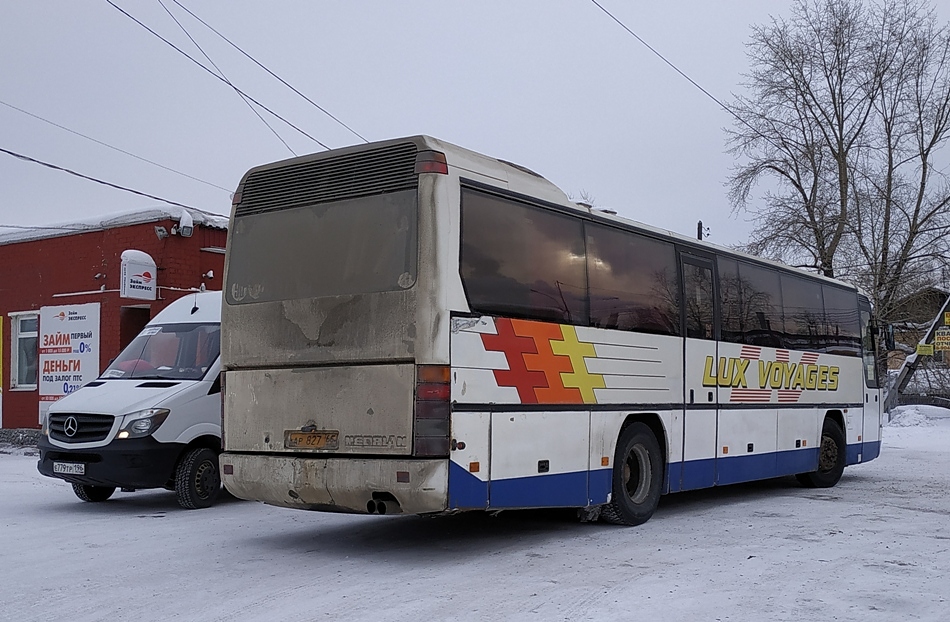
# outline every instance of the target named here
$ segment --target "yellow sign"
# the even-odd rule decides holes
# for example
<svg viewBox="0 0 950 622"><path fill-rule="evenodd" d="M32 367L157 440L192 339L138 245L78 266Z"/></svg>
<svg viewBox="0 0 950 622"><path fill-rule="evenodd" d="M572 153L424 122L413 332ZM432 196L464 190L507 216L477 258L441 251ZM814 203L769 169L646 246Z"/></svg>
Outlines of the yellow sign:
<svg viewBox="0 0 950 622"><path fill-rule="evenodd" d="M945 312L944 315L944 325L950 326L950 312Z"/></svg>
<svg viewBox="0 0 950 622"><path fill-rule="evenodd" d="M934 344L917 344L916 354L923 355L932 356L934 353Z"/></svg>

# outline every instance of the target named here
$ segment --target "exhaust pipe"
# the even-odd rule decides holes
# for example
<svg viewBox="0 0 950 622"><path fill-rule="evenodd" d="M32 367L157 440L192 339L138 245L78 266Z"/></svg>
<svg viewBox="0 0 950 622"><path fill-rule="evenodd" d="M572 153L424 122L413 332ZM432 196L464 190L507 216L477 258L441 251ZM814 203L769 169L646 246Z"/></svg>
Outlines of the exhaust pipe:
<svg viewBox="0 0 950 622"><path fill-rule="evenodd" d="M374 500L372 499L367 502L367 512L370 514L378 513L380 515L385 515L387 512L387 507L385 502L381 500Z"/></svg>

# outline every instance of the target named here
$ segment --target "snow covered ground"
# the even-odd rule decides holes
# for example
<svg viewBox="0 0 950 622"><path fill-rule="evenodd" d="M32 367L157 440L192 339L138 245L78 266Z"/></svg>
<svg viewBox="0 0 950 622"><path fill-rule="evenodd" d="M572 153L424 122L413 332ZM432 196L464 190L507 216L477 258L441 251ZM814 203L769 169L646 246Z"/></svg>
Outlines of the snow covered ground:
<svg viewBox="0 0 950 622"><path fill-rule="evenodd" d="M576 523L568 512L531 512L434 518L346 516L295 511L230 500L207 510L181 511L172 492L119 493L103 505L79 502L65 483L38 475L33 457L8 447L0 458L0 620L288 620L653 620L950 621L950 410L907 406L885 431L882 457L870 463L849 468L836 489L806 490L790 478L665 497L652 521L635 528Z"/></svg>

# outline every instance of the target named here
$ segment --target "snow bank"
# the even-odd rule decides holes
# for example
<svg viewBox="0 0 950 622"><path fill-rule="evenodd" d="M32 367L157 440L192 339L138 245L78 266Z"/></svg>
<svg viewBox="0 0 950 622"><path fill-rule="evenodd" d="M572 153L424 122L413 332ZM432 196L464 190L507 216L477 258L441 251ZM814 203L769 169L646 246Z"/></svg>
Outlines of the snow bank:
<svg viewBox="0 0 950 622"><path fill-rule="evenodd" d="M917 406L902 406L892 412L892 419L885 425L891 427L930 427L934 425L928 418L926 414L920 411Z"/></svg>
<svg viewBox="0 0 950 622"><path fill-rule="evenodd" d="M29 447L17 446L7 443L0 443L0 454L20 456L38 456L39 454L38 450L34 447Z"/></svg>
<svg viewBox="0 0 950 622"><path fill-rule="evenodd" d="M950 418L950 410L942 407L925 405L908 405L896 407L891 413L891 420L885 425L888 427L933 427L935 424L935 420Z"/></svg>

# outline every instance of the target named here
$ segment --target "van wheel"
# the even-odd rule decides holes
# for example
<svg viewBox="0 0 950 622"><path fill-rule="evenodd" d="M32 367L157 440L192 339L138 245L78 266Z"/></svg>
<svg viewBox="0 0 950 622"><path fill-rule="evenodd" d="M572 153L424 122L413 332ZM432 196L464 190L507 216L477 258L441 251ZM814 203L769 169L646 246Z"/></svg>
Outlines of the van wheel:
<svg viewBox="0 0 950 622"><path fill-rule="evenodd" d="M111 497L115 491L115 487L94 486L90 485L72 483L72 487L74 492L79 499L88 502L100 502L105 501Z"/></svg>
<svg viewBox="0 0 950 622"><path fill-rule="evenodd" d="M827 488L835 486L842 476L846 462L846 437L839 424L827 417L823 423L822 435L819 450L819 458L818 469L813 472L799 474L795 476L801 484L807 487Z"/></svg>
<svg viewBox="0 0 950 622"><path fill-rule="evenodd" d="M607 522L624 525L638 525L647 521L653 514L658 506L663 478L663 459L657 439L651 429L643 422L635 422L624 429L618 441L614 459L611 502L602 507L601 516Z"/></svg>
<svg viewBox="0 0 950 622"><path fill-rule="evenodd" d="M178 502L183 508L190 509L206 508L212 505L220 493L221 483L217 453L210 449L204 448L194 448L185 453L176 469L175 486Z"/></svg>

